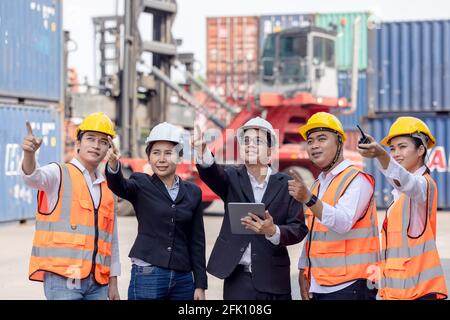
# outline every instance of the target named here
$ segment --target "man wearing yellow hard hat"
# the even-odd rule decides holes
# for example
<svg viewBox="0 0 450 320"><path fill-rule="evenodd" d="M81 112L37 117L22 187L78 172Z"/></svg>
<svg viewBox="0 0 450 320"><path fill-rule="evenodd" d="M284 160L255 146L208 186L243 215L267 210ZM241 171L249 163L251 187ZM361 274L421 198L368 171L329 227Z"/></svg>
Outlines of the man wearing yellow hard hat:
<svg viewBox="0 0 450 320"><path fill-rule="evenodd" d="M120 274L120 266L115 207L116 202L112 192L108 189L105 179L98 167L107 154L110 147L110 139L115 137L114 124L105 114L99 112L87 116L77 129L76 156L68 163L52 163L42 167L37 164L36 153L43 141L33 135L32 124L26 122L28 133L22 144L24 154L21 168L24 181L30 187L38 189L38 206L36 216L36 226L29 269L29 280L44 282L44 294L48 300L94 300L119 299L117 278Z"/></svg>
<svg viewBox="0 0 450 320"><path fill-rule="evenodd" d="M309 233L299 263L299 282L302 300L372 300L376 298L377 291L373 284L377 265L380 259L379 252L379 236L375 203L373 196L374 190L374 178L363 172L343 158L343 144L347 138L340 121L333 115L322 111L310 117L307 123L298 130L306 142L306 147L310 160L322 171L310 189L296 173L292 172L294 180L289 181L289 193L298 201L303 203L308 207L307 212Z"/></svg>
<svg viewBox="0 0 450 320"><path fill-rule="evenodd" d="M425 163L427 149L431 148L436 144L436 140L426 124L418 118L412 117L399 117L392 125L387 136L379 144L368 134L369 143L359 145L358 150L362 156L369 158L376 158L379 169L388 180L394 189L392 193L394 201L388 210L382 229L382 267L380 296L384 299L407 300L424 299L428 300L443 299L447 298L447 290L444 276L436 244L437 187ZM390 154L383 149L382 145L390 148Z"/></svg>

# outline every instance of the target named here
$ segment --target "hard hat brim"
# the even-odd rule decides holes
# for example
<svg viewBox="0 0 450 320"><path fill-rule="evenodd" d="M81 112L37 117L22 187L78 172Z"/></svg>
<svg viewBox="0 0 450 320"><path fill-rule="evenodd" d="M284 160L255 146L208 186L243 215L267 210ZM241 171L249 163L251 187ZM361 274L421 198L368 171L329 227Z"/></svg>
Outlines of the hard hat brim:
<svg viewBox="0 0 450 320"><path fill-rule="evenodd" d="M182 142L180 141L165 139L146 139L145 143L147 144L150 143L161 142L166 141L164 142L169 142L177 144L182 144Z"/></svg>
<svg viewBox="0 0 450 320"><path fill-rule="evenodd" d="M80 132L86 133L87 132L92 132L104 134L108 136L109 136L114 139L116 136L116 134L112 134L100 131L94 130L83 130L79 128L78 128L76 132L76 136L77 138Z"/></svg>
<svg viewBox="0 0 450 320"><path fill-rule="evenodd" d="M269 129L263 126L253 125L244 126L245 126L240 127L237 132L238 141L240 141L244 138L243 137L245 130L252 129L256 129L265 131L269 133L271 133L270 134L272 138L272 146L270 147L276 147L278 144L277 137L274 132L273 132Z"/></svg>
<svg viewBox="0 0 450 320"><path fill-rule="evenodd" d="M337 133L341 135L344 143L346 141L346 137L345 133L342 133L334 129L330 128L329 128L328 124L322 123L316 123L318 122L311 124L307 124L303 126L299 129L300 134L306 142L308 134L308 132L309 132L315 129L319 129L321 128L325 129L329 129L329 131Z"/></svg>
<svg viewBox="0 0 450 320"><path fill-rule="evenodd" d="M394 138L402 136L409 136L413 137L409 134L402 134L404 135L398 134L400 135L389 135L383 138L380 142L381 145L388 147L390 147L390 141ZM427 135L427 136L429 139L429 140L427 144L427 149L430 149L436 145L436 141L434 137L432 136Z"/></svg>

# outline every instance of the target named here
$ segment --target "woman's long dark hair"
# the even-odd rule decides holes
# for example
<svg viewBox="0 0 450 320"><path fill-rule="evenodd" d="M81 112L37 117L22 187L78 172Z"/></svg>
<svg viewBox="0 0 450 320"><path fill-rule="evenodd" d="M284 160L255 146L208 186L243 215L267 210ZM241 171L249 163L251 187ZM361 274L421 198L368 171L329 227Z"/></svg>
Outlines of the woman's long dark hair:
<svg viewBox="0 0 450 320"><path fill-rule="evenodd" d="M430 174L431 173L430 170L426 165L427 148L423 143L421 139L416 137L410 137L412 140L415 146L416 150L420 148L420 146L423 146L425 151L424 150L424 154L422 156L423 165L425 165L426 169L426 173Z"/></svg>

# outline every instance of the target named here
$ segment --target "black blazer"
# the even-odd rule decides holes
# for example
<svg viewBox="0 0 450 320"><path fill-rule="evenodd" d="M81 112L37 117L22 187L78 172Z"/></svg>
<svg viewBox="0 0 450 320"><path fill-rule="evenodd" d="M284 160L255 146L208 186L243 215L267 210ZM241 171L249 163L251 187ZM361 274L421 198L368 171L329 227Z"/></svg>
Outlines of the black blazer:
<svg viewBox="0 0 450 320"><path fill-rule="evenodd" d="M227 278L233 271L239 262L250 241L251 242L253 283L256 289L263 292L278 294L287 294L291 292L290 281L290 260L286 246L298 243L307 235L308 229L305 223L302 205L288 194L288 182L291 178L287 175L282 173L276 173L270 176L268 184L262 200L266 208L272 216L275 224L280 228L280 245L274 245L262 235L236 235L231 232L227 202L255 202L251 184L245 166L225 166L214 164L208 168L203 168L197 164L197 168L201 178L225 203L225 213L220 232L209 259L207 270L210 274L222 279Z"/></svg>
<svg viewBox="0 0 450 320"><path fill-rule="evenodd" d="M135 210L138 223L138 234L128 257L136 257L153 265L183 272L193 271L194 279L196 288L207 288L207 283L205 249L205 238L202 205L201 207L202 195L200 188L193 184L180 179L180 187L176 200L172 200L163 182L155 175L151 176L144 173L133 173L128 180L123 177L121 170L116 174L110 173L107 166L106 173L108 187L118 196L131 202Z"/></svg>

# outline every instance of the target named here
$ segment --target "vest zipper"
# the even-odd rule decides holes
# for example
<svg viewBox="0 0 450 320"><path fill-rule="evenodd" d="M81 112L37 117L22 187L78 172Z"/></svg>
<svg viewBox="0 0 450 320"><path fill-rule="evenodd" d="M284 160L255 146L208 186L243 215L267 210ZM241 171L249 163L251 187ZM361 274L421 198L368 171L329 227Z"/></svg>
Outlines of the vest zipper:
<svg viewBox="0 0 450 320"><path fill-rule="evenodd" d="M96 209L95 204L95 203L90 190L87 184L87 182L85 179L85 184L88 189L88 192L92 202L92 205L94 209L94 223L95 231L94 248L92 260L91 274L93 275L95 281L97 282L96 278L95 277L96 261L96 257L98 252L98 240L99 236L98 223L98 215L99 209L101 205L102 199L102 186L100 183L100 196L98 206ZM72 164L70 164L74 167L82 174L84 179L84 175L82 172L76 165Z"/></svg>
<svg viewBox="0 0 450 320"><path fill-rule="evenodd" d="M310 252L312 244L311 238L312 240L312 235L315 219L315 215L313 215L311 226L311 230L309 233L309 246L307 252L307 257L309 266L308 273L308 277L310 280L311 282L311 271L312 267L310 255Z"/></svg>
<svg viewBox="0 0 450 320"><path fill-rule="evenodd" d="M91 272L95 279L95 277L96 257L98 252L98 239L99 235L98 224L98 208L94 208L94 212L95 228L95 232L94 249L92 261L92 267Z"/></svg>
<svg viewBox="0 0 450 320"><path fill-rule="evenodd" d="M394 201L392 201L392 202L386 210L385 213L385 218L382 225L382 228L385 234L385 248L383 256L381 258L385 261L387 261L388 257L387 258L388 244L388 234L387 230L389 222L388 221L388 211L391 207L393 205ZM386 276L385 272L385 268L382 269L383 276ZM386 223L386 229L384 228L385 226L385 221Z"/></svg>
<svg viewBox="0 0 450 320"><path fill-rule="evenodd" d="M310 255L310 252L312 244L312 235L314 227L314 224L316 216L315 216L313 212L313 216L309 234L309 246L307 252L307 257L309 265L308 273L308 277L310 280L311 282L311 271L312 267ZM317 191L317 198L320 193L320 181L319 184ZM312 211L311 212L312 214Z"/></svg>

